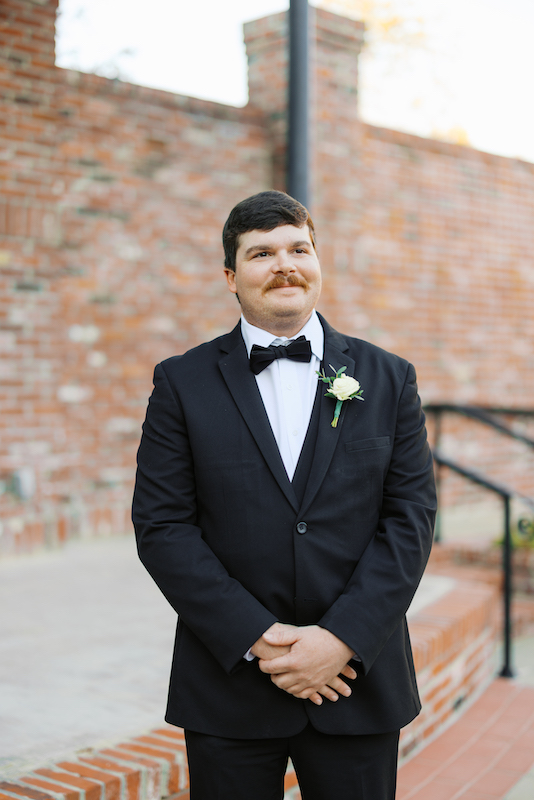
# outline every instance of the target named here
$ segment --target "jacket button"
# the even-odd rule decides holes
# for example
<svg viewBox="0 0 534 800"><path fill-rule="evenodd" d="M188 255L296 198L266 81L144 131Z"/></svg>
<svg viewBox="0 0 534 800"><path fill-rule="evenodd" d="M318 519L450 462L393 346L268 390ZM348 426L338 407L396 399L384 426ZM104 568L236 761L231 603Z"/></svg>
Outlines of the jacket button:
<svg viewBox="0 0 534 800"><path fill-rule="evenodd" d="M300 534L305 534L307 531L308 527L306 523L304 522L299 522L296 527L297 532Z"/></svg>

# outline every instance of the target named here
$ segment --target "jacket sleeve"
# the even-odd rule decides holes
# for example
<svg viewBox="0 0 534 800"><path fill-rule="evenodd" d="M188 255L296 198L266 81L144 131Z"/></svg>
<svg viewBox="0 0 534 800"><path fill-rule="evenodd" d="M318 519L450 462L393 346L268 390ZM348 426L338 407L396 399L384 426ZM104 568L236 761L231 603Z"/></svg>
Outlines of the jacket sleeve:
<svg viewBox="0 0 534 800"><path fill-rule="evenodd" d="M392 633L402 621L420 581L430 553L436 505L432 456L427 441L423 414L417 391L415 371L412 365L408 365L405 382L399 397L393 451L383 488L383 500L377 530L364 552L343 592L319 621L319 625L329 630L351 647L359 656L363 673L367 673Z"/></svg>
<svg viewBox="0 0 534 800"><path fill-rule="evenodd" d="M256 640L276 621L276 617L270 612L236 580L232 578L204 540L197 521L194 463L183 412L177 394L173 391L162 364L156 367L154 375L154 390L150 399L138 454L138 465L132 513L140 559L167 599L186 625L207 647L228 673L244 663L243 656Z"/></svg>

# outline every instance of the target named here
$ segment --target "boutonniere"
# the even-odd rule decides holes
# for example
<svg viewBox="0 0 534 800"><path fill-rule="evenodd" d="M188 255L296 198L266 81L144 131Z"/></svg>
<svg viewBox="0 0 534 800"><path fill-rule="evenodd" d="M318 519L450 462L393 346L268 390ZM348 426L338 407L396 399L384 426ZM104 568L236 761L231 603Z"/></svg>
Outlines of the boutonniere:
<svg viewBox="0 0 534 800"><path fill-rule="evenodd" d="M360 383L354 378L343 374L346 370L346 366L341 367L337 372L331 365L329 365L334 373L334 377L327 377L323 370L317 372L318 378L329 386L328 390L324 395L336 400L334 415L331 426L336 427L341 412L342 404L345 400L357 399L363 401L365 400L362 396L363 390L360 386Z"/></svg>

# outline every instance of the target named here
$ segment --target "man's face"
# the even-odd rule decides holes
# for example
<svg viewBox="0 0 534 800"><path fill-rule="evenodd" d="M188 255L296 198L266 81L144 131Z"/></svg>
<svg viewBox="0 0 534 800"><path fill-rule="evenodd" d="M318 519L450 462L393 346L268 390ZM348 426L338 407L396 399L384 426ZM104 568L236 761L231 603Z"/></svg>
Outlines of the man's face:
<svg viewBox="0 0 534 800"><path fill-rule="evenodd" d="M270 231L253 230L240 235L236 256L236 271L225 269L228 286L231 292L238 294L244 317L249 323L279 336L291 336L299 331L310 317L319 297L321 289L321 269L306 223L301 227L289 225L280 226Z"/></svg>

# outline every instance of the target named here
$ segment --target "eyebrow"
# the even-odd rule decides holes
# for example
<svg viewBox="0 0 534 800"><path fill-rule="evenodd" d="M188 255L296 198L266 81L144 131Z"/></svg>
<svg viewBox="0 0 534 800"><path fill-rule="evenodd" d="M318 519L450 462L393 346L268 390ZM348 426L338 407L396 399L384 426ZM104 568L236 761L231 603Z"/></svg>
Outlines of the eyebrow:
<svg viewBox="0 0 534 800"><path fill-rule="evenodd" d="M247 256L252 254L255 252L261 252L271 250L274 248L271 244L267 243L262 245L253 245L246 250L244 255ZM295 248L304 246L313 247L312 243L307 240L300 240L290 243L289 247Z"/></svg>

